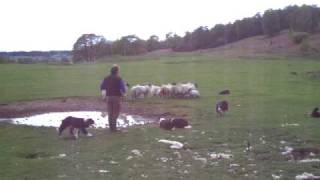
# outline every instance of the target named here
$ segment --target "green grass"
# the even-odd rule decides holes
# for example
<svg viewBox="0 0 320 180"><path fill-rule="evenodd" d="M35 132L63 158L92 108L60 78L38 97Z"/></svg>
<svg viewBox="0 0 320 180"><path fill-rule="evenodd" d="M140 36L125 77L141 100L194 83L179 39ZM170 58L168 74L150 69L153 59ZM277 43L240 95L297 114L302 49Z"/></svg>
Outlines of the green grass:
<svg viewBox="0 0 320 180"><path fill-rule="evenodd" d="M286 145L296 147L320 147L320 121L309 118L307 115L313 107L319 106L320 92L320 81L308 79L305 73L309 71L320 71L320 64L317 60L295 59L263 60L229 59L217 59L203 55L195 55L189 54L188 56L166 57L159 58L119 60L122 77L131 84L150 82L158 84L173 82L192 81L198 84L201 95L201 99L191 100L160 100L156 98L143 101L142 103L159 103L164 106L175 105L182 105L190 107L190 121L193 126L191 130L164 131L151 125L143 127L131 128L127 134L110 134L102 130L92 130L96 137L90 138L81 138L77 141L57 138L55 130L51 128L43 128L16 126L4 123L0 124L0 179L143 179L142 174L147 175L149 179L272 179L271 174L278 174L281 169L283 179L293 179L295 175L310 172L318 175L319 163L300 164L293 162L288 162L280 153L280 148L286 146L279 144L281 140L288 141ZM99 85L104 76L108 73L110 67L115 61L100 60L98 64L56 65L35 64L31 65L0 64L0 103L6 103L24 100L45 99L74 96L99 96ZM184 142L191 151L178 150L183 158L178 158L174 151L156 141L161 138ZM226 98L231 104L230 111L225 118L217 118L214 111L215 102ZM207 156L209 152L224 152L229 149L234 156L233 160L220 160L217 164ZM194 160L195 153L208 159L208 163L204 165L199 161ZM224 89L230 89L232 94L227 97L217 96L218 92ZM253 151L247 154L243 152L249 140L253 147ZM143 153L143 157L135 157L130 151L134 149L138 149ZM284 123L299 123L300 127L280 127ZM228 171L230 163L235 163L241 165L232 172ZM167 162L161 162L160 157L170 158ZM67 154L65 158L55 158L60 154ZM107 173L96 172L101 169L111 171ZM261 143L260 138L265 139L266 144ZM127 156L133 156L132 160L127 160ZM119 164L109 164L114 160ZM289 73L298 72L297 76Z"/></svg>

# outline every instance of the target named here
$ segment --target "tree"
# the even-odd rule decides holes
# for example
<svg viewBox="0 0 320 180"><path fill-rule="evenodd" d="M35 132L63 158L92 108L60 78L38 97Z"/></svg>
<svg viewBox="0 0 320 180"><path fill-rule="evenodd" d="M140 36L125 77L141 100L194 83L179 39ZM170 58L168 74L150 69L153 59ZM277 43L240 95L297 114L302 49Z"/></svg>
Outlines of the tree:
<svg viewBox="0 0 320 180"><path fill-rule="evenodd" d="M234 24L229 23L229 25L228 23L225 27L225 31L224 33L225 41L226 43L230 43L236 41L237 39L236 29Z"/></svg>
<svg viewBox="0 0 320 180"><path fill-rule="evenodd" d="M166 38L165 43L167 48L171 48L173 50L178 50L178 52L180 48L178 47L181 47L183 41L182 37L181 37L176 34L174 34L171 32L166 34Z"/></svg>
<svg viewBox="0 0 320 180"><path fill-rule="evenodd" d="M84 60L90 62L95 61L95 60L97 57L97 53L98 47L105 43L106 41L104 37L93 34L84 34L78 38L76 42L73 46L73 60L76 61Z"/></svg>
<svg viewBox="0 0 320 180"><path fill-rule="evenodd" d="M269 9L271 10L269 10L265 11L265 12L262 19L262 23L264 34L271 37L275 35L280 32L280 19L278 11Z"/></svg>
<svg viewBox="0 0 320 180"><path fill-rule="evenodd" d="M208 47L210 43L210 32L208 28L209 27L203 26L198 27L200 28L195 29L192 33L192 44L195 50L196 49L201 49L208 48Z"/></svg>
<svg viewBox="0 0 320 180"><path fill-rule="evenodd" d="M226 43L227 43L227 37L225 36L226 30L226 26L222 24L218 24L214 26L210 31L210 42L209 47L216 47L220 45L222 45Z"/></svg>
<svg viewBox="0 0 320 180"><path fill-rule="evenodd" d="M155 35L151 35L153 36L150 36L146 43L147 45L147 49L149 52L152 51L163 48L160 46L162 46L160 42L159 41L159 37Z"/></svg>
<svg viewBox="0 0 320 180"><path fill-rule="evenodd" d="M121 39L116 42L115 45L116 53L119 54L126 56L127 55L136 55L144 53L148 52L147 51L147 47L146 42L135 35L130 35L126 36L121 37Z"/></svg>

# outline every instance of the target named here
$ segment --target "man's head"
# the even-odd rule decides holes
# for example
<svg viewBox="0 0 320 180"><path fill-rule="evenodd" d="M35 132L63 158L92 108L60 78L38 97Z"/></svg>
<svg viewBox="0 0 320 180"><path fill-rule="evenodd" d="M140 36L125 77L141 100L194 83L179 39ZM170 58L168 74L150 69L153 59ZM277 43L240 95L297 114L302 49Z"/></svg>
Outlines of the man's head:
<svg viewBox="0 0 320 180"><path fill-rule="evenodd" d="M117 75L119 72L119 66L116 64L114 64L111 69L110 73L113 75Z"/></svg>

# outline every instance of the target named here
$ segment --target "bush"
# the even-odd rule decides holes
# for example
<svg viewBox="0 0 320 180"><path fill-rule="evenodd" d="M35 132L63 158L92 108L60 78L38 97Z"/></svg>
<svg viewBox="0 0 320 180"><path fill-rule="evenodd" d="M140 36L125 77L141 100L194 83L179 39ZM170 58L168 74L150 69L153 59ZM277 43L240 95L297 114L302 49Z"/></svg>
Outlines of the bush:
<svg viewBox="0 0 320 180"><path fill-rule="evenodd" d="M17 58L17 63L22 64L31 64L36 63L32 60L34 59L28 58L19 58L18 60Z"/></svg>
<svg viewBox="0 0 320 180"><path fill-rule="evenodd" d="M10 63L11 62L7 59L3 57L0 57L0 64Z"/></svg>
<svg viewBox="0 0 320 180"><path fill-rule="evenodd" d="M291 37L292 41L296 44L300 44L304 41L309 37L309 33L303 32L293 32L292 34L291 32Z"/></svg>

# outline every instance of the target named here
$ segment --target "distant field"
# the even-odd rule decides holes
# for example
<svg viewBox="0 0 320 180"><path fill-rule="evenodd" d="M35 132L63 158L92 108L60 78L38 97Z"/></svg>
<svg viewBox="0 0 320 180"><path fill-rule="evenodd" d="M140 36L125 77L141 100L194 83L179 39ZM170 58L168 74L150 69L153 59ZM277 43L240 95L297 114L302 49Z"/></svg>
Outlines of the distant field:
<svg viewBox="0 0 320 180"><path fill-rule="evenodd" d="M94 130L94 139L82 138L78 141L66 141L58 139L53 128L40 128L16 126L0 123L0 176L4 179L146 179L272 179L271 174L282 174L283 179L292 179L298 174L309 172L319 175L320 162L301 164L294 162L289 162L280 153L283 146L300 147L320 147L320 120L310 119L308 115L314 106L320 106L320 79L309 79L306 73L320 70L320 62L315 60L299 59L260 60L250 59L218 59L202 55L190 55L188 56L164 57L123 60L118 63L121 67L121 76L131 84L151 82L156 84L191 81L198 84L201 95L201 99L189 100L160 100L156 98L146 100L141 103L160 103L164 106L171 105L183 105L190 108L190 121L193 126L192 130L179 130L170 132L149 126L141 128L131 128L127 134L109 134L101 130ZM113 63L102 60L95 64L57 65L36 64L32 65L0 64L0 103L7 103L24 100L45 99L60 97L81 96L99 96L99 85ZM163 138L185 142L191 151L183 150L177 150L182 155L181 159L171 150L156 141ZM231 103L230 111L225 118L217 118L214 111L215 101L227 99ZM235 156L232 160L210 160L207 153L214 152L230 152ZM143 157L135 157L130 160L125 159L131 154L131 149L138 149L143 152ZM33 159L24 158L27 153L42 153L43 158ZM217 96L218 92L225 89L231 89L231 95L227 97ZM249 153L243 153L248 140L253 147L253 151ZM194 160L191 156L205 157L209 161L205 164L198 160ZM298 127L280 127L286 123L299 123ZM62 153L66 154L66 158L48 158ZM102 168L111 172L105 173L96 172ZM230 164L239 164L240 167L230 168ZM169 158L167 162L160 161L161 157ZM118 162L118 164L110 164L110 160ZM279 142L286 141L285 145Z"/></svg>

